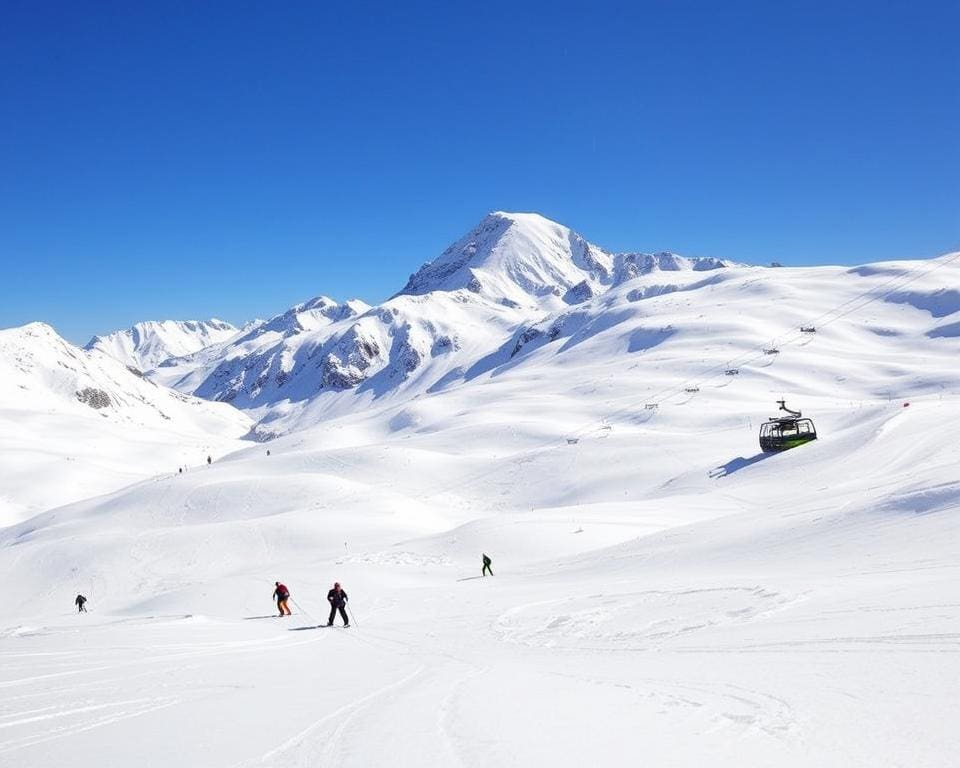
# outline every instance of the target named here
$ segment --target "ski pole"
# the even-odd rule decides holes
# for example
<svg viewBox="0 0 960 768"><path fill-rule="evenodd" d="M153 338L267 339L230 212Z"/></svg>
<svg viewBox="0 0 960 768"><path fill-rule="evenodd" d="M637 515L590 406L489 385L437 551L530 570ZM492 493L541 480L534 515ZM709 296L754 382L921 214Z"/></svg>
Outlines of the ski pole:
<svg viewBox="0 0 960 768"><path fill-rule="evenodd" d="M289 599L293 602L296 607L309 618L314 621L317 621L317 619L305 609L291 596Z"/></svg>
<svg viewBox="0 0 960 768"><path fill-rule="evenodd" d="M345 608L349 615L351 622L355 625L357 625L354 612L352 610L349 606L349 601L345 604Z"/></svg>

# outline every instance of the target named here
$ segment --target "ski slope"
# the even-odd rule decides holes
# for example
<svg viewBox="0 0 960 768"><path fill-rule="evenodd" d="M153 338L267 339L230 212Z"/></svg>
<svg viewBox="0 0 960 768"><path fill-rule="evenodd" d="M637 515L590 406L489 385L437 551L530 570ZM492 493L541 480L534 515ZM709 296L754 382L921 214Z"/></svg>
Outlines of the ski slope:
<svg viewBox="0 0 960 768"><path fill-rule="evenodd" d="M0 657L0 763L21 766L578 766L589 762L613 766L951 766L960 750L955 724L960 642L960 487L955 427L960 409L960 270L957 258L935 262L818 268L637 275L593 298L528 319L469 364L425 363L401 387L380 393L344 391L277 408L272 422L280 436L266 444L242 445L207 467L142 482L46 511L0 530ZM781 455L760 455L756 434L781 397L815 420L821 439ZM351 597L352 627L325 629L325 593L338 579ZM275 619L270 595L278 578L291 588L295 616ZM90 598L88 614L75 615L72 600L79 591ZM480 578L480 553L492 556L494 577Z"/></svg>
<svg viewBox="0 0 960 768"><path fill-rule="evenodd" d="M658 450L615 435L576 445L612 458L633 449L649 480L625 465L618 476L627 496L668 476L644 498L539 508L504 503L515 483L490 477L456 509L403 480L436 465L432 457L371 448L337 451L281 439L269 456L255 448L182 478L143 484L103 501L51 512L3 533L3 582L23 586L4 592L1 757L15 765L315 765L581 764L591 757L614 766L650 759L670 765L950 765L958 745L953 721L958 642L956 449L945 425L958 404L951 398L923 403L864 405L859 423L835 424L829 438L718 477L713 471L735 442L750 452L753 436L740 429L711 438L678 467L679 438ZM355 623L348 629L322 629L324 592L335 577L349 590ZM291 586L297 614L289 619L272 618L269 597L277 577ZM69 602L78 590L91 597L91 614L74 616ZM479 579L479 551L492 553L495 577ZM557 473L581 475L579 463L556 459ZM530 472L550 465L545 457L531 462Z"/></svg>
<svg viewBox="0 0 960 768"><path fill-rule="evenodd" d="M252 427L249 417L223 404L211 403L155 385L105 353L80 349L63 340L49 325L34 323L19 328L0 330L0 478L0 526L14 523L50 508L113 491L130 483L203 465L207 456L221 456L247 444L242 439Z"/></svg>

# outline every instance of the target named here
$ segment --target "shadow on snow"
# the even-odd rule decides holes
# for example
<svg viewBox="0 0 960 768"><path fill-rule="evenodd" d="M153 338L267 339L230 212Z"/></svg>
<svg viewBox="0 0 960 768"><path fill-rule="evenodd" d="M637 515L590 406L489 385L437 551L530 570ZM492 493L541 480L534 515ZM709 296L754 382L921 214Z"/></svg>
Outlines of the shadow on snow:
<svg viewBox="0 0 960 768"><path fill-rule="evenodd" d="M757 463L773 455L761 452L751 457L747 458L741 456L731 460L724 464L711 470L709 477L714 478L725 477L739 470Z"/></svg>

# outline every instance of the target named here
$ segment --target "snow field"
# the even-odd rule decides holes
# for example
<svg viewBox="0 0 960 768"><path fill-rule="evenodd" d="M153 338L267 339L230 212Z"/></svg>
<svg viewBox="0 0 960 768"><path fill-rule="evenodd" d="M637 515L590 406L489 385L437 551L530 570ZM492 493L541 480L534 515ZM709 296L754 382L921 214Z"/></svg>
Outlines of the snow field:
<svg viewBox="0 0 960 768"><path fill-rule="evenodd" d="M475 313L490 299L400 295L380 341L419 316L418 332L448 335L464 320L458 344L396 376L398 358L386 356L365 384L300 400L269 390L249 413L277 438L263 445L238 441L240 423L175 419L183 434L217 434L222 449L212 466L156 476L133 436L155 417L107 418L71 401L73 383L26 418L39 432L61 436L54 458L88 443L106 490L94 498L67 473L51 473L46 496L30 497L46 467L22 450L0 452L18 478L2 490L21 509L57 495L69 501L0 530L0 735L0 765L40 766L507 766L599 764L613 766L951 766L960 747L955 727L960 608L958 581L960 371L953 286L960 284L956 265L929 273L907 262L848 269L655 271L567 308L555 293L523 321L545 333L523 335L504 318L530 310L500 306L485 326ZM821 439L784 454L761 455L756 432L781 399L815 419ZM506 282L487 279L487 291L529 291L556 264L536 260L559 243L556 229L536 227L525 241L546 243L522 264L490 246ZM343 329L315 318L304 339L291 334L276 352L307 355ZM326 591L338 579L351 596L352 627L326 629ZM291 587L295 616L276 619L270 595L278 578ZM90 597L89 614L72 613L77 591ZM480 577L480 553L492 556L494 577ZM118 475L121 457L142 479ZM472 308L440 320L453 303Z"/></svg>
<svg viewBox="0 0 960 768"><path fill-rule="evenodd" d="M237 454L188 476L141 484L102 501L78 504L5 531L2 553L17 551L16 567L3 574L6 583L51 584L51 589L4 595L3 615L19 617L4 633L3 707L7 722L0 754L22 765L55 765L69 754L90 754L107 764L266 765L528 765L545 759L566 766L593 759L615 766L656 758L666 765L810 765L947 765L958 743L949 717L958 644L955 540L960 488L951 477L957 450L948 440L956 399L863 407L860 420L826 414L830 438L711 477L710 468L733 454L728 431L699 437L685 473L667 452L639 448L654 422L631 443L649 478L620 461L630 440L616 433L537 453L523 470L589 476L612 463L620 471L597 485L620 485L645 498L539 507L530 502L547 487L495 472L460 488L459 506L446 503L455 491L432 495L421 487L434 451L399 451L377 444L341 449L310 448L313 436L302 432ZM325 621L324 594L334 577L349 591L356 624L347 630L315 628ZM269 594L277 577L291 585L297 616L273 619ZM91 615L71 616L68 599L92 578ZM479 578L479 551L493 555L495 578ZM499 492L513 486L512 507L498 512ZM589 459L558 465L558 455ZM679 427L663 437L685 440Z"/></svg>

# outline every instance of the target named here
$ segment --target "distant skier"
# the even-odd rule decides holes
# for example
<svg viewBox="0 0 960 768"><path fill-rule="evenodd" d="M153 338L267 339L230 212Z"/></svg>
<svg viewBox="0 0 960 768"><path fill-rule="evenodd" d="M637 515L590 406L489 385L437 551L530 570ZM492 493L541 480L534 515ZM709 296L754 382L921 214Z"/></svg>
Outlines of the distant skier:
<svg viewBox="0 0 960 768"><path fill-rule="evenodd" d="M482 556L483 569L482 570L482 575L485 577L488 571L492 577L493 573L491 567L492 560L484 553Z"/></svg>
<svg viewBox="0 0 960 768"><path fill-rule="evenodd" d="M85 606L86 601L87 603L87 598L81 594L78 594L75 600L75 603L78 609L78 613L81 612L87 612Z"/></svg>
<svg viewBox="0 0 960 768"><path fill-rule="evenodd" d="M271 454L271 452L268 448L266 451L266 455L269 457Z"/></svg>
<svg viewBox="0 0 960 768"><path fill-rule="evenodd" d="M208 466L210 466L212 463L212 457L209 455L208 454L207 461Z"/></svg>
<svg viewBox="0 0 960 768"><path fill-rule="evenodd" d="M332 626L338 609L344 623L344 627L349 627L349 619L345 610L345 606L348 601L348 597L345 591L341 587L340 583L336 582L333 587L328 593L327 599L331 606L331 608L327 626Z"/></svg>
<svg viewBox="0 0 960 768"><path fill-rule="evenodd" d="M290 597L290 593L287 587L283 584L279 582L275 582L275 590L272 596L276 599L279 612L279 616L291 615L291 612L288 606L288 601Z"/></svg>

